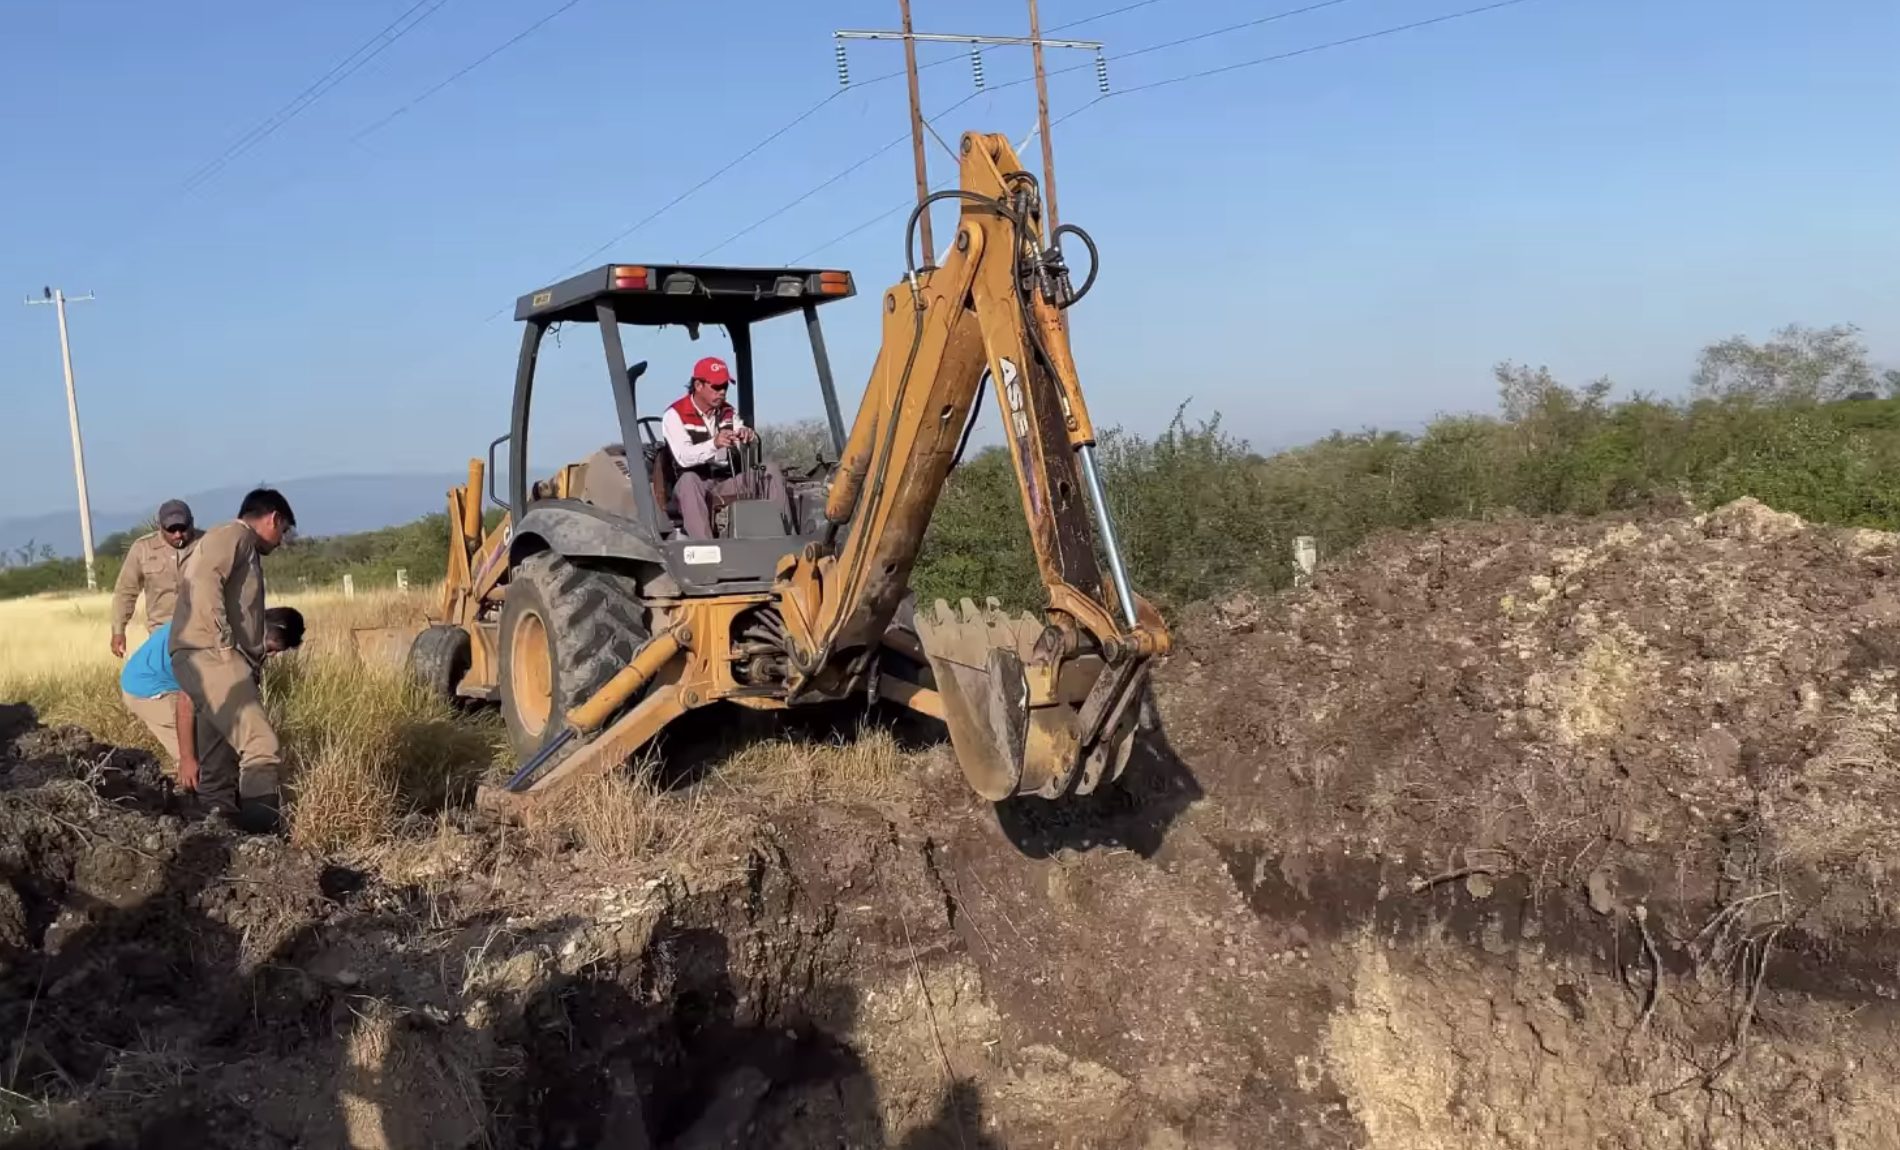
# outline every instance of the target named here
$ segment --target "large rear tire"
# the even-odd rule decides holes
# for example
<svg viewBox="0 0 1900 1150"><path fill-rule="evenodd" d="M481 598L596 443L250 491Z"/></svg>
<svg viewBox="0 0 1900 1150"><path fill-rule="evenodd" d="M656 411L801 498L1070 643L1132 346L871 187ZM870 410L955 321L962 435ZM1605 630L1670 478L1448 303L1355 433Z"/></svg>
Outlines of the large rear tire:
<svg viewBox="0 0 1900 1150"><path fill-rule="evenodd" d="M628 662L649 637L633 579L619 573L574 562L545 551L523 561L510 575L499 626L501 707L512 748L520 761L528 759L562 731L564 713L593 695Z"/></svg>

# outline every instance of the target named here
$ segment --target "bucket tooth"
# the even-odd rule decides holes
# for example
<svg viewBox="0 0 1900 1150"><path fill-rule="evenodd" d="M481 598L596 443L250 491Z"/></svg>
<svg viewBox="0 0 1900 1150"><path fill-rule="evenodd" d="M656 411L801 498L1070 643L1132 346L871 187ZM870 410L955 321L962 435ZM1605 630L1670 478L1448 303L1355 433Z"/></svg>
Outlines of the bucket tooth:
<svg viewBox="0 0 1900 1150"><path fill-rule="evenodd" d="M981 622L982 616L971 598L965 597L960 600L961 620L964 624L975 625Z"/></svg>

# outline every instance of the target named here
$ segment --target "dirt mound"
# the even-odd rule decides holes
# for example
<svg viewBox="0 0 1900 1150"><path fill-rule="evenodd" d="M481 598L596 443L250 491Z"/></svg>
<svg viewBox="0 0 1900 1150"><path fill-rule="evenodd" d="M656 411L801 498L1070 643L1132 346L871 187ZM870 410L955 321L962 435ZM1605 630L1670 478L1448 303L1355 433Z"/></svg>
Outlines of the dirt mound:
<svg viewBox="0 0 1900 1150"><path fill-rule="evenodd" d="M1255 911L1328 943L1347 1002L1328 1024L1323 1053L1375 1145L1590 1145L1610 1134L1626 1145L1900 1145L1894 1113L1826 1085L1894 1062L1888 1003L1900 992L1900 927L1890 895L1900 821L1898 673L1900 669L1900 537L1818 528L1747 499L1700 517L1470 524L1378 540L1278 603L1226 602L1196 618L1161 693L1171 735L1219 810L1218 848Z"/></svg>
<svg viewBox="0 0 1900 1150"><path fill-rule="evenodd" d="M897 1147L1164 1150L1288 1147L1390 1150L1900 1145L1900 932L1891 901L1900 620L1894 536L1820 530L1747 501L1703 517L1470 525L1379 540L1282 600L1220 603L1180 628L1181 647L1156 684L1162 719L1118 790L1061 807L972 801L943 747L892 756L876 807L784 801L695 850L638 865L528 843L464 816L422 821L373 858L326 858L186 819L148 760L0 707L0 1141L54 1147Z"/></svg>
<svg viewBox="0 0 1900 1150"><path fill-rule="evenodd" d="M1444 865L1534 871L1549 882L1589 881L1599 900L1620 906L1660 896L1679 901L1779 891L1819 929L1887 928L1891 909L1875 896L1900 819L1896 674L1900 672L1900 536L1815 529L1747 499L1696 519L1466 525L1380 541L1236 633L1219 612L1190 630L1186 663L1168 684L1170 729L1203 774L1247 783L1224 794L1225 806L1285 849L1312 843L1429 848Z"/></svg>

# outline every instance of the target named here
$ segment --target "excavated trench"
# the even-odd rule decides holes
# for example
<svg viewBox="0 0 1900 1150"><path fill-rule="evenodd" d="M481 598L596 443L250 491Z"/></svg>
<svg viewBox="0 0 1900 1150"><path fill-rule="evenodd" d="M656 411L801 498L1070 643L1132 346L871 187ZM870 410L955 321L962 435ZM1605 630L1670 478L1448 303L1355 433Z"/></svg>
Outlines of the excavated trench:
<svg viewBox="0 0 1900 1150"><path fill-rule="evenodd" d="M1431 872L1425 859L1275 852L1223 844L1180 798L1184 775L1137 775L1134 789L1065 825L1024 828L975 807L950 811L927 832L865 811L793 811L722 866L689 876L605 872L502 856L479 828L458 839L455 872L506 876L399 885L265 841L233 839L164 814L144 760L91 747L66 769L37 760L0 793L0 861L11 896L0 911L0 1021L19 1129L5 1145L75 1147L950 1147L1886 1145L1893 1034L1891 939L1819 942L1784 930L1749 1007L1757 1032L1746 1073L1730 1057L1747 983L1670 927L1676 909L1654 906L1647 950L1629 908L1512 874ZM1741 922L1723 962L1750 968ZM62 1104L29 1112L26 1096Z"/></svg>
<svg viewBox="0 0 1900 1150"><path fill-rule="evenodd" d="M611 1147L1442 1148L1900 1147L1900 940L1886 859L1900 824L1892 640L1900 636L1893 538L1822 532L1746 505L1703 518L1467 527L1374 543L1354 564L1275 604L1232 600L1184 622L1157 691L1163 723L1117 792L1059 808L972 803L941 748L915 758L915 794L874 809L815 805L779 810L706 857L635 868L563 852L535 853L479 824L417 828L406 865L357 870L268 841L235 839L168 814L149 762L9 713L0 721L0 1050L6 1145L73 1147Z"/></svg>
<svg viewBox="0 0 1900 1150"><path fill-rule="evenodd" d="M1642 876L1593 873L1597 892L1539 885L1534 876L1467 867L1434 873L1425 858L1354 857L1336 853L1282 856L1263 843L1218 848L1234 883L1257 915L1300 932L1306 938L1334 943L1364 935L1393 946L1452 945L1495 956L1530 949L1605 978L1624 979L1633 967L1643 967L1645 981L1652 976L1651 963L1668 978L1691 978L1706 964L1690 931L1678 935L1659 925L1646 943L1633 914L1640 905L1646 921L1692 924L1697 933L1724 913L1721 905L1684 906L1667 898L1609 898L1606 889L1640 889ZM1761 972L1764 990L1795 992L1849 1008L1900 1001L1900 931L1880 928L1816 934L1797 925L1777 926L1775 952Z"/></svg>
<svg viewBox="0 0 1900 1150"><path fill-rule="evenodd" d="M829 866L804 874L772 837L741 844L731 859L690 881L659 874L579 873L572 862L507 858L481 830L459 837L456 870L492 877L398 886L266 840L238 838L167 814L149 759L93 746L78 732L28 731L0 772L0 1001L11 1145L269 1147L931 1145L932 1107L943 1102L935 1069L920 1079L900 1044L873 1069L861 1038L869 994L872 1020L919 997L918 975L957 1004L946 904L919 848L902 846L889 823L855 825L857 855L832 877ZM902 1142L886 1142L884 1116L916 1110ZM873 902L905 916L903 929L868 911ZM916 941L899 959L885 931ZM847 907L833 882L855 891Z"/></svg>

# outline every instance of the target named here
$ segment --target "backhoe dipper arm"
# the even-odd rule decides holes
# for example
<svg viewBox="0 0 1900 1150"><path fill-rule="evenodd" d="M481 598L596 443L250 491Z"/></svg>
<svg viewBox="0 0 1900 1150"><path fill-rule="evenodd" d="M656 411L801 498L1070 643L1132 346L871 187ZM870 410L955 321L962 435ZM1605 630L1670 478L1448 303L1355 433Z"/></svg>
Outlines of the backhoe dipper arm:
<svg viewBox="0 0 1900 1150"><path fill-rule="evenodd" d="M1040 193L1004 136L969 133L961 139L961 187L932 198L961 200L960 221L943 267L915 270L884 295L882 347L829 494L826 512L840 541L832 554L815 547L780 568L781 607L794 650L793 689L823 693L836 678L861 674L903 597L930 519L984 383L993 386L1048 602L1041 620L978 611L967 599L960 619L942 605L917 619L960 760L975 789L994 800L1024 792L1056 795L1080 774L1087 788L1119 771L1148 659L1168 649L1168 634L1156 611L1130 589L1094 460L1095 435L1078 382L1060 310L1075 299L1058 251L1042 247Z"/></svg>

